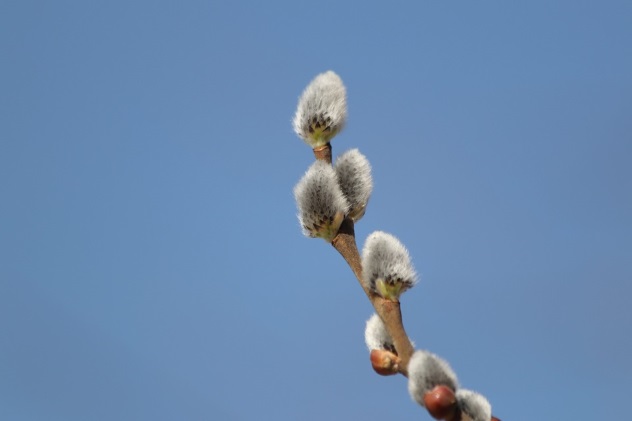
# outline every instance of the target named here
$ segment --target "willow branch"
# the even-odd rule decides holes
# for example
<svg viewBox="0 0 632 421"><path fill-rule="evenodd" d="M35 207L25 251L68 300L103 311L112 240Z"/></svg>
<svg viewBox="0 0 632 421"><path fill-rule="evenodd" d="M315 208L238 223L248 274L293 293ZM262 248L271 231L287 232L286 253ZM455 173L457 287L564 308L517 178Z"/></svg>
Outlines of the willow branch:
<svg viewBox="0 0 632 421"><path fill-rule="evenodd" d="M385 299L371 291L363 282L361 258L357 246L353 221L349 217L345 218L331 244L343 257L353 272L365 294L382 320L386 329L391 337L398 356L401 360L398 365L400 374L408 378L408 364L414 352L413 347L403 325L400 302ZM322 160L330 164L332 163L332 149L329 143L324 146L312 149L316 160ZM471 417L461 411L456 403L451 416L445 421L472 421ZM491 421L500 421L493 416Z"/></svg>
<svg viewBox="0 0 632 421"><path fill-rule="evenodd" d="M326 145L315 148L313 150L314 155L317 160L322 160L330 164L332 163L332 148L330 143L327 143Z"/></svg>
<svg viewBox="0 0 632 421"><path fill-rule="evenodd" d="M362 280L362 265L355 238L354 225L352 219L346 218L343 222L336 237L332 240L332 246L339 252L349 265L375 310L384 323L387 330L393 340L394 345L398 355L401 359L399 372L406 376L408 363L414 351L414 349L405 331L402 319L400 302L387 300L375 294L366 286Z"/></svg>

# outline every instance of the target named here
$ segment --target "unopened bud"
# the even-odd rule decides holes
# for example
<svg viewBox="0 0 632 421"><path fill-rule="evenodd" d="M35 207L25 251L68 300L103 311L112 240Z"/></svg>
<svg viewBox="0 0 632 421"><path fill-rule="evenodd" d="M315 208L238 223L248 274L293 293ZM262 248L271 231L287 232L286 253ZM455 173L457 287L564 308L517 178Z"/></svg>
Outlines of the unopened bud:
<svg viewBox="0 0 632 421"><path fill-rule="evenodd" d="M385 376L397 374L399 370L399 364L401 360L396 354L388 350L378 349L373 349L370 354L370 358L372 366L376 373Z"/></svg>
<svg viewBox="0 0 632 421"><path fill-rule="evenodd" d="M453 390L444 385L438 385L428 392L424 394L423 398L424 406L432 417L438 420L442 420L451 418L457 407L455 394Z"/></svg>

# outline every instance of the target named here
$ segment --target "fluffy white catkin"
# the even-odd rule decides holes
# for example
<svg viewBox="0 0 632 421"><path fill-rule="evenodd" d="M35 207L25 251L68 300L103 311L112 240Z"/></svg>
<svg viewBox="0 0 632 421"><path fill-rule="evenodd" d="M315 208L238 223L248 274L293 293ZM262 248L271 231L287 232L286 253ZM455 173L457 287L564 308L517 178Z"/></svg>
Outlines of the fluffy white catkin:
<svg viewBox="0 0 632 421"><path fill-rule="evenodd" d="M295 187L294 193L297 204L299 221L303 229L304 234L310 237L321 237L330 242L336 234L348 210L348 204L339 186L337 175L331 166L323 161L315 161Z"/></svg>
<svg viewBox="0 0 632 421"><path fill-rule="evenodd" d="M381 349L388 350L392 352L395 350L393 342L391 337L387 331L382 320L377 314L373 314L366 323L365 334L365 342L369 351L376 349Z"/></svg>
<svg viewBox="0 0 632 421"><path fill-rule="evenodd" d="M349 217L356 223L364 214L366 207L373 189L373 182L371 174L371 168L368 159L355 148L344 153L336 159L334 167L338 176L341 188L350 205Z"/></svg>
<svg viewBox="0 0 632 421"><path fill-rule="evenodd" d="M347 114L347 108L346 89L340 77L332 71L328 71L319 75L306 87L299 100L293 123L294 132L313 148L325 145L338 133L342 130L346 122Z"/></svg>
<svg viewBox="0 0 632 421"><path fill-rule="evenodd" d="M492 411L491 406L487 399L482 395L474 391L463 389L459 389L456 393L457 402L462 411L471 417L473 421L490 421L492 416Z"/></svg>
<svg viewBox="0 0 632 421"><path fill-rule="evenodd" d="M408 373L409 377L408 386L409 392L413 400L424 406L423 396L438 385L444 385L449 387L453 390L457 390L458 386L458 381L456 375L448 363L436 355L424 350L419 350L414 353L409 362L408 367Z"/></svg>
<svg viewBox="0 0 632 421"><path fill-rule="evenodd" d="M413 266L408 252L398 239L390 234L380 231L376 231L369 236L365 243L362 254L363 281L367 287L384 298L392 300L398 300L401 294L416 284L417 280L417 275Z"/></svg>

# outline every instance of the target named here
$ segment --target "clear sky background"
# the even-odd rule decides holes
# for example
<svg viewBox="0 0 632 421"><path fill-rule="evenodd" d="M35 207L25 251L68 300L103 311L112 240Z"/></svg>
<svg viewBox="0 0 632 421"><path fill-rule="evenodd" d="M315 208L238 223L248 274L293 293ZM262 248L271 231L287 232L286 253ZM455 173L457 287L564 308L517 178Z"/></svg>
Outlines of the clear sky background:
<svg viewBox="0 0 632 421"><path fill-rule="evenodd" d="M164 420L431 420L408 396L404 377L381 378L371 370L362 335L372 309L342 258L326 242L302 237L291 190L313 160L311 150L292 132L291 122L300 92L319 73L332 69L340 75L348 88L348 127L334 141L334 155L357 146L372 163L375 188L367 213L356 227L359 247L373 230L389 231L405 243L421 276L420 284L402 297L405 325L415 343L450 360L463 386L485 394L503 421L626 419L629 415L632 369L632 8L630 1L394 1L390 2L214 1L5 1L0 5L0 419L9 421Z"/></svg>

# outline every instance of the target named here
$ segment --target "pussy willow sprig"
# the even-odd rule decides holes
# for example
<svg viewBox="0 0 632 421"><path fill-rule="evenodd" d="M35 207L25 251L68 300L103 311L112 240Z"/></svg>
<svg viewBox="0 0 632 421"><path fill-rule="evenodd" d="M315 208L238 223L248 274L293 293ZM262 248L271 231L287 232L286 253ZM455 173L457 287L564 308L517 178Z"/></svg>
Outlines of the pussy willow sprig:
<svg viewBox="0 0 632 421"><path fill-rule="evenodd" d="M478 393L460 388L456 375L446 360L428 351L415 349L404 328L399 296L416 285L418 278L408 251L394 235L379 231L372 233L366 240L361 257L356 243L354 225L365 213L373 187L370 163L356 148L344 153L333 164L331 141L345 127L347 114L346 90L340 77L330 70L317 76L306 88L300 97L293 123L294 132L312 148L316 159L294 189L298 210L298 219L304 234L309 237L319 237L331 244L347 262L376 312L366 323L365 339L373 369L380 375L402 374L408 378L408 387L411 398L425 408L433 418L450 421L500 421L491 415L491 406L485 397Z"/></svg>

